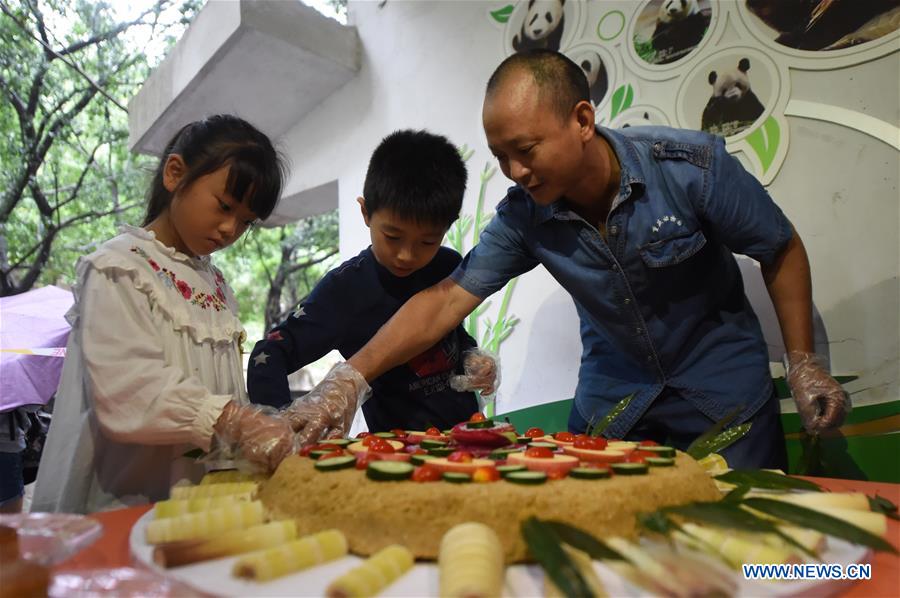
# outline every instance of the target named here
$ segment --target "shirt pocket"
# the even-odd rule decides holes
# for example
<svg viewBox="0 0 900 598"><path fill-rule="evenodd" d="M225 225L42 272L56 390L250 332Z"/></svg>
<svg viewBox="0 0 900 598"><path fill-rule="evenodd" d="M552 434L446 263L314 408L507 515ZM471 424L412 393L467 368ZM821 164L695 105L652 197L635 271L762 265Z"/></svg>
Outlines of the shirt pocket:
<svg viewBox="0 0 900 598"><path fill-rule="evenodd" d="M680 264L692 257L706 245L707 239L701 230L696 230L649 243L639 247L639 252L645 265L651 268L664 268Z"/></svg>

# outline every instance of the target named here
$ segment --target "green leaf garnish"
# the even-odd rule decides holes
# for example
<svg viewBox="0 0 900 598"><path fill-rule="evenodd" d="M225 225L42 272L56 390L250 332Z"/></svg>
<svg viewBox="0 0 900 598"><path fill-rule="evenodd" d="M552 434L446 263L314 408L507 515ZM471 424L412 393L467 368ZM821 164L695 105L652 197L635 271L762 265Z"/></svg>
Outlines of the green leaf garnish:
<svg viewBox="0 0 900 598"><path fill-rule="evenodd" d="M763 470L734 470L715 476L716 480L735 485L755 488L781 490L789 490L793 489L819 492L823 490L815 483L781 474Z"/></svg>
<svg viewBox="0 0 900 598"><path fill-rule="evenodd" d="M745 408L741 405L729 412L702 434L693 441L688 447L685 452L697 460L702 458L715 451L708 448L727 425L733 421Z"/></svg>
<svg viewBox="0 0 900 598"><path fill-rule="evenodd" d="M856 526L850 523L818 511L787 502L763 498L746 498L743 502L746 506L796 525L815 530L828 535L834 536L852 543L866 546L873 549L898 554L898 550L882 538Z"/></svg>
<svg viewBox="0 0 900 598"><path fill-rule="evenodd" d="M888 499L876 495L875 497L867 496L871 512L872 511L881 513L891 518L896 520L900 519L898 516L898 507Z"/></svg>
<svg viewBox="0 0 900 598"><path fill-rule="evenodd" d="M568 554L562 548L560 539L556 534L553 527L532 516L521 523L520 529L530 553L538 562L546 574L565 596L594 597L593 592Z"/></svg>
<svg viewBox="0 0 900 598"><path fill-rule="evenodd" d="M635 395L632 393L617 403L596 426L591 429L590 435L594 437L600 436L606 429L628 406L633 399Z"/></svg>
<svg viewBox="0 0 900 598"><path fill-rule="evenodd" d="M667 535L674 531L681 529L679 525L660 511L656 511L651 513L638 513L637 518L638 524L646 530L660 534Z"/></svg>
<svg viewBox="0 0 900 598"><path fill-rule="evenodd" d="M751 490L750 486L742 485L738 485L726 494L722 499L723 501L732 502L740 502L747 493Z"/></svg>
<svg viewBox="0 0 900 598"><path fill-rule="evenodd" d="M602 541L596 538L591 534L571 525L557 521L545 521L546 525L550 526L559 538L562 541L579 550L586 553L594 560L623 560L623 557L617 552L609 547Z"/></svg>

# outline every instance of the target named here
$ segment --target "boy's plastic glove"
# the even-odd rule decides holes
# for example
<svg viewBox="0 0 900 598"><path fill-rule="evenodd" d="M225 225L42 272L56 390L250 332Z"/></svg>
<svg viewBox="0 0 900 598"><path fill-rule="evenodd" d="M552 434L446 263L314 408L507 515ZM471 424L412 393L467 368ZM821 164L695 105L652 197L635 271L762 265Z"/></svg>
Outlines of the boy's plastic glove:
<svg viewBox="0 0 900 598"><path fill-rule="evenodd" d="M242 457L257 466L273 471L284 458L296 450L297 446L294 433L290 421L280 415L270 407L248 404L241 404L231 400L225 407L213 428L220 445L233 449L237 449Z"/></svg>
<svg viewBox="0 0 900 598"><path fill-rule="evenodd" d="M452 389L458 392L478 390L482 396L489 396L494 394L500 383L499 357L480 349L473 349L464 353L463 364L464 375L450 376L450 385Z"/></svg>
<svg viewBox="0 0 900 598"><path fill-rule="evenodd" d="M814 434L840 426L851 409L851 402L849 396L842 387L827 371L824 358L814 353L799 351L791 351L785 356L787 380L799 414L804 427L808 433Z"/></svg>
<svg viewBox="0 0 900 598"><path fill-rule="evenodd" d="M371 393L371 389L363 376L347 362L342 362L335 365L321 382L306 395L296 400L284 410L285 417L291 422L293 429L297 434L297 442L301 447L317 442L324 436L333 438L345 436L350 430L357 408L362 405Z"/></svg>

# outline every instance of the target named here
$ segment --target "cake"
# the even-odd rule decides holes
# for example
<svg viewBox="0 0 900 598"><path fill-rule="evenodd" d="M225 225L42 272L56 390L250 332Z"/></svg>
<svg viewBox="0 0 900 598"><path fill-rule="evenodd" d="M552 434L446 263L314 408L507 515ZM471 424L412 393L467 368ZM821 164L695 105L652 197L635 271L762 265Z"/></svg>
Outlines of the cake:
<svg viewBox="0 0 900 598"><path fill-rule="evenodd" d="M492 528L498 535L508 563L527 560L526 546L520 533L520 523L530 516L567 522L599 537L620 536L634 539L637 535L636 515L666 506L716 499L721 496L713 482L695 460L680 451L666 466L645 468L645 475L616 475L603 479L580 479L571 475L537 484L517 484L508 479L482 483L449 483L450 479L428 483L374 480L365 470L351 466L329 470L317 468L315 459L295 455L284 460L270 479L262 483L258 496L273 517L295 519L300 535L333 528L341 530L348 538L350 551L366 557L391 544L402 544L419 559L437 559L441 539L449 529L463 522L481 522Z"/></svg>

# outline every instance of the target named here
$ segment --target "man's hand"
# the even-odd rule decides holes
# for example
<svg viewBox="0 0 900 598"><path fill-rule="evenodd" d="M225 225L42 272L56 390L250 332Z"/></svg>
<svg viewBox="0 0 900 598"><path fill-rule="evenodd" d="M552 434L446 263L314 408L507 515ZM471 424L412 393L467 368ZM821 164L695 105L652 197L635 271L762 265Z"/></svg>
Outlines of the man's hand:
<svg viewBox="0 0 900 598"><path fill-rule="evenodd" d="M253 405L242 405L232 401L226 405L213 428L221 444L239 450L241 456L252 463L269 471L273 471L283 459L294 451L296 447L294 434L290 422L276 413L270 408Z"/></svg>
<svg viewBox="0 0 900 598"><path fill-rule="evenodd" d="M341 437L348 433L357 409L369 396L371 389L362 375L348 363L343 362L334 366L323 380L306 395L296 400L284 410L284 415L290 422L297 436L296 441L300 447L317 442L324 436L333 437Z"/></svg>
<svg viewBox="0 0 900 598"><path fill-rule="evenodd" d="M816 434L840 426L851 409L851 402L849 396L840 385L826 370L823 358L815 354L801 351L790 351L787 355L787 380L804 427L809 434Z"/></svg>
<svg viewBox="0 0 900 598"><path fill-rule="evenodd" d="M464 375L458 375L450 377L450 386L458 392L478 390L482 396L489 396L494 394L500 382L499 358L484 350L474 349L465 353L463 363Z"/></svg>

